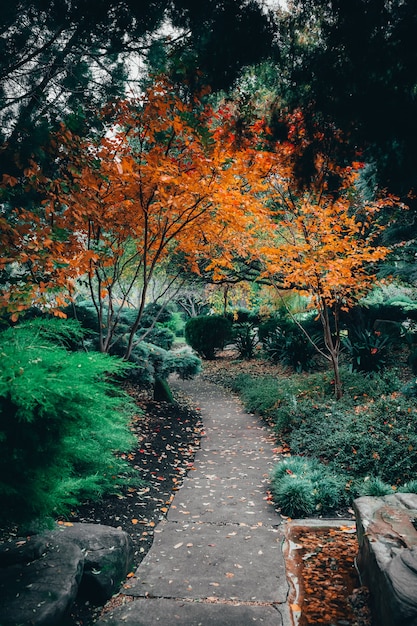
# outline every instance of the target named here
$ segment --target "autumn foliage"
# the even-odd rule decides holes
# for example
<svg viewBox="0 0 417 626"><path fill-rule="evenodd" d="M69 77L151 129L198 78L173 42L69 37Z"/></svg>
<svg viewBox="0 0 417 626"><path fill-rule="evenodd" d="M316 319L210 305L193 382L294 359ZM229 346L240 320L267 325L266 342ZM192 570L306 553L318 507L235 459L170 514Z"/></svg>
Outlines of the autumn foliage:
<svg viewBox="0 0 417 626"><path fill-rule="evenodd" d="M317 350L332 364L335 377L335 393L338 398L343 394L339 371L339 359L341 347L340 328L340 312L348 309L370 290L375 280L375 265L385 258L389 251L387 247L377 244L377 238L382 229L377 220L380 208L395 201L390 198L365 204L356 189L356 184L362 164L356 163L344 168L338 167L322 154L316 158L315 173L307 189L297 184L296 170L299 142L276 149L271 156L271 165L267 180L268 190L268 201L271 211L271 224L268 234L259 244L259 255L262 262L264 276L269 278L278 291L292 289L308 297L312 308L316 310L322 324L324 337L324 351L316 345ZM298 120L297 126L292 127L302 137L302 121Z"/></svg>
<svg viewBox="0 0 417 626"><path fill-rule="evenodd" d="M215 113L196 102L183 103L172 91L166 81L156 81L139 102L117 102L102 112L106 132L95 141L82 142L63 127L52 148L56 151L58 170L53 179L46 177L35 162L20 183L31 187L42 199L37 210L12 209L2 237L7 253L1 264L3 269L17 263L25 279L15 284L9 283L1 304L14 315L33 301L43 301L58 307L63 303L62 295L53 293L65 287L70 296L76 277L87 276L90 294L100 318L102 350L107 351L111 345L120 307L131 303L139 286L138 315L132 329L129 351L143 311L149 282L158 265L169 255L180 253L195 270L197 256L204 251L205 258L221 258L221 266L228 266L234 253L246 250L248 241L262 216L261 204L254 199L262 166L262 154L248 148L236 149L235 139L227 123L228 109ZM12 187L19 181L4 177L3 186Z"/></svg>
<svg viewBox="0 0 417 626"><path fill-rule="evenodd" d="M235 122L233 105L223 105L214 110L192 97L182 101L167 80L159 78L138 101L116 101L101 112L103 127L96 137L82 141L63 126L49 147L54 165L51 172L42 171L34 160L20 181L4 175L3 188L8 214L3 214L1 242L6 252L0 268L10 274L0 302L15 318L21 310L38 300L56 311L74 291L76 278L84 277L99 320L101 351L111 350L122 307L134 306L138 312L129 332L125 356L129 356L140 324L150 282L157 268L168 259L176 258L197 273L203 263L217 281L232 269L235 257L260 262L263 278L270 281L280 290L294 289L308 295L323 324L326 357L334 367L336 396L342 395L338 366L340 348L339 315L370 288L375 274L368 270L385 257L389 250L374 242L380 228L376 226L379 208L388 201L365 204L354 187L361 168L360 162L341 169L320 153L316 158L314 174L307 189L298 183L297 164L307 141L302 114L297 113L287 120L288 133L285 140L275 141L262 120L243 127ZM35 196L31 209L14 204L16 187ZM181 273L182 265L177 263L177 274Z"/></svg>

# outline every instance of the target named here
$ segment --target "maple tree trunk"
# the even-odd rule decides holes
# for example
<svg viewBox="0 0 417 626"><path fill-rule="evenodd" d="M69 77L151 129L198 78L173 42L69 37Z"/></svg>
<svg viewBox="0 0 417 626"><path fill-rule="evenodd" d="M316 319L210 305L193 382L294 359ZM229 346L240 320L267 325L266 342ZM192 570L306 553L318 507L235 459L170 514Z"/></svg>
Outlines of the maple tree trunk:
<svg viewBox="0 0 417 626"><path fill-rule="evenodd" d="M339 364L340 344L340 336L338 308L336 306L333 312L333 315L335 323L335 332L333 335L330 321L329 308L326 303L327 302L322 301L322 309L320 313L320 317L323 325L325 344L328 350L334 373L335 395L337 400L341 399L343 395L343 390L341 381Z"/></svg>
<svg viewBox="0 0 417 626"><path fill-rule="evenodd" d="M331 358L334 374L335 392L335 396L337 400L341 399L343 395L343 391L342 384L340 376L339 361L338 355L337 353L331 354Z"/></svg>

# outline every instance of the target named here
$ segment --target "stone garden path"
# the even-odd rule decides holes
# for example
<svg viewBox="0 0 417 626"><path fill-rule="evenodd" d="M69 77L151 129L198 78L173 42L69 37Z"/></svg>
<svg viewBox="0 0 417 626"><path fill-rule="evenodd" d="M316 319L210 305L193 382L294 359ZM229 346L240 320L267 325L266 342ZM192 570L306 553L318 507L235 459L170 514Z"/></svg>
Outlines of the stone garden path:
<svg viewBox="0 0 417 626"><path fill-rule="evenodd" d="M171 504L167 516L156 528L152 547L123 592L133 599L96 622L98 626L156 626L247 626L255 624L266 626L287 626L291 624L287 604L288 589L282 552L283 532L280 518L266 498L269 473L277 459L273 449L274 444L267 430L256 416L245 413L239 401L231 394L218 386L198 378L191 381L171 380L172 388L186 394L201 412L205 433L191 469Z"/></svg>

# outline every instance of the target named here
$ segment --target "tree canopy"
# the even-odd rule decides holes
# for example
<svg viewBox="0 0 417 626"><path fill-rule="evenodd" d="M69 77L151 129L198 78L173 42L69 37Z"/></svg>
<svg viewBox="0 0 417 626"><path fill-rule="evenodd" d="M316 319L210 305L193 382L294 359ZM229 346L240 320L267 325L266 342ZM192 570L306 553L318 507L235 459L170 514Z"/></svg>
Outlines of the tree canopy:
<svg viewBox="0 0 417 626"><path fill-rule="evenodd" d="M171 55L179 58L194 71L206 72L205 82L216 82L218 86L228 86L243 64L254 62L264 54L272 40L272 33L268 19L255 2L223 0L205 0L197 4L180 0L143 0L139 3L131 0L22 0L8 3L2 10L0 19L0 118L2 131L0 137L0 168L12 175L33 153L41 155L51 129L60 121L65 121L71 129L79 132L83 124L97 122L96 111L108 100L123 93L133 58L145 57L155 39L161 40ZM174 37L161 28L168 23L177 29L175 43L169 41ZM264 42L261 47L254 43L260 39Z"/></svg>
<svg viewBox="0 0 417 626"><path fill-rule="evenodd" d="M289 12L281 15L281 53L278 65L286 79L282 88L289 103L308 112L311 120L330 130L335 127L341 129L352 152L360 151L365 160L376 164L376 182L402 198L411 202L417 183L417 153L416 149L417 127L417 48L415 38L417 26L417 13L413 2L398 0L352 0L348 2L317 0L293 0L289 4Z"/></svg>

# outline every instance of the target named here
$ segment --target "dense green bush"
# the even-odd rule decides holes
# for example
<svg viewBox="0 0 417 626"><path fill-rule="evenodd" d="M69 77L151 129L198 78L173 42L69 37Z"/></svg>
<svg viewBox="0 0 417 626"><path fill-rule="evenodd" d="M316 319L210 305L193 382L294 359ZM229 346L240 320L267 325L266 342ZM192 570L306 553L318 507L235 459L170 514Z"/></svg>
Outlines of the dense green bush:
<svg viewBox="0 0 417 626"><path fill-rule="evenodd" d="M117 454L130 448L136 442L129 429L130 416L135 408L130 399L111 382L111 376L122 376L128 365L119 360L99 353L70 352L65 348L65 344L80 337L80 328L73 323L52 319L40 319L11 328L0 334L1 351L0 370L0 474L1 522L6 524L61 514L83 501L116 491L129 480L130 468Z"/></svg>
<svg viewBox="0 0 417 626"><path fill-rule="evenodd" d="M232 390L238 393L242 399L246 409L250 412L257 412L274 424L277 431L281 431L290 427L291 423L302 414L304 410L308 413L311 408L312 400L316 401L327 397L334 392L331 383L332 375L326 372L306 377L298 374L290 377L278 377L266 376L258 377L247 374L241 374L235 377L230 383Z"/></svg>
<svg viewBox="0 0 417 626"><path fill-rule="evenodd" d="M214 359L216 350L223 349L227 341L230 340L232 333L232 326L231 321L221 316L213 315L211 316L202 316L190 319L186 322L185 329L185 338L188 344L201 356L206 359Z"/></svg>
<svg viewBox="0 0 417 626"><path fill-rule="evenodd" d="M182 351L171 352L168 356L168 367L170 373L177 373L180 378L184 380L193 378L201 371L201 362L199 358L192 354L187 350L180 350Z"/></svg>
<svg viewBox="0 0 417 626"><path fill-rule="evenodd" d="M127 369L127 375L129 380L144 388L150 388L156 384L167 388L166 380L171 372L176 372L179 376L192 377L199 372L201 364L200 360L188 352L176 352L174 357L170 352L176 336L168 326L174 318L174 326L178 324L178 319L174 317L170 308L163 308L155 304L146 306L144 318L146 326L137 330L129 361L134 367ZM136 309L126 307L121 312L116 334L110 350L111 355L124 358L128 344L131 326L135 320L137 313ZM76 315L90 330L94 328L98 330L95 312L90 303L84 302L73 308L69 307L66 312L71 316ZM153 315L160 315L159 319L163 320L163 324L158 322L152 327ZM93 339L85 346L94 350L97 346ZM145 335L145 341L141 339Z"/></svg>
<svg viewBox="0 0 417 626"><path fill-rule="evenodd" d="M263 323L259 329L259 336L268 359L275 363L280 363L291 366L295 371L299 372L309 370L314 366L318 356L317 350L310 339L318 346L322 346L322 331L320 326L313 317L309 317L300 322L301 327L294 321L287 317L279 316Z"/></svg>
<svg viewBox="0 0 417 626"><path fill-rule="evenodd" d="M156 324L153 328L146 333L146 342L151 343L160 347L168 351L172 348L175 339L175 335L170 329L159 324ZM140 336L141 332L138 333Z"/></svg>
<svg viewBox="0 0 417 626"><path fill-rule="evenodd" d="M148 328L156 322L164 325L170 322L172 315L172 308L170 305L166 306L161 305L156 302L152 302L145 306L141 322L141 327ZM137 314L137 311L134 312Z"/></svg>
<svg viewBox="0 0 417 626"><path fill-rule="evenodd" d="M256 327L250 322L241 322L233 325L233 340L240 357L246 359L251 359L254 357L256 348L259 342Z"/></svg>
<svg viewBox="0 0 417 626"><path fill-rule="evenodd" d="M342 369L345 393L341 402L333 398L332 373L300 374L279 378L241 374L228 381L229 386L240 395L248 412L257 412L273 423L280 436L284 438L293 454L300 458L297 468L287 467L288 462L294 462L294 457L279 464L275 476L274 497L287 515L308 515L314 510L328 510L345 504L356 495L392 493L396 491L417 491L417 432L415 426L417 415L417 385L414 380L404 387L396 369L367 374ZM323 467L328 473L325 480L322 476Z"/></svg>
<svg viewBox="0 0 417 626"><path fill-rule="evenodd" d="M366 329L360 330L351 330L348 336L343 339L343 343L348 353L354 370L365 372L372 372L381 370L387 365L390 355L390 348L392 345L392 341L389 335L383 335L378 331Z"/></svg>
<svg viewBox="0 0 417 626"><path fill-rule="evenodd" d="M364 496L380 497L394 493L392 486L387 484L379 478L375 477L366 477L366 479L360 484L358 489L359 495Z"/></svg>
<svg viewBox="0 0 417 626"><path fill-rule="evenodd" d="M373 476L393 485L397 485L415 478L417 471L417 433L415 427L417 408L414 400L409 400L396 394L392 394L370 401L366 398L352 406L341 407L339 403L325 403L299 417L293 421L293 427L287 442L295 453L317 456L339 471L354 478ZM323 419L331 424L331 428L323 429Z"/></svg>
<svg viewBox="0 0 417 626"><path fill-rule="evenodd" d="M233 312L227 314L227 318L233 323L238 323L236 324L245 323L249 323L253 325L259 325L260 321L260 317L257 311L246 309L241 308L236 310Z"/></svg>
<svg viewBox="0 0 417 626"><path fill-rule="evenodd" d="M283 514L293 517L303 517L317 512L326 513L333 510L339 505L345 502L347 494L345 481L341 476L331 472L328 468L315 459L294 456L282 460L273 470L271 478L271 491L276 503L280 508Z"/></svg>

